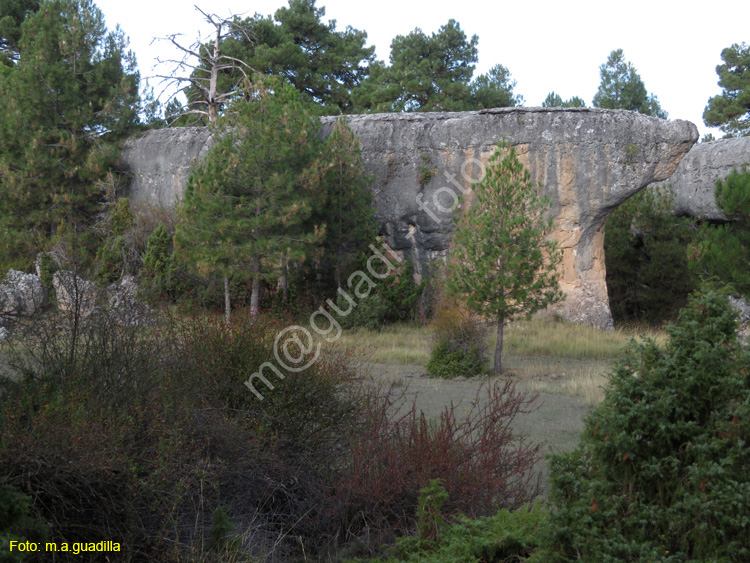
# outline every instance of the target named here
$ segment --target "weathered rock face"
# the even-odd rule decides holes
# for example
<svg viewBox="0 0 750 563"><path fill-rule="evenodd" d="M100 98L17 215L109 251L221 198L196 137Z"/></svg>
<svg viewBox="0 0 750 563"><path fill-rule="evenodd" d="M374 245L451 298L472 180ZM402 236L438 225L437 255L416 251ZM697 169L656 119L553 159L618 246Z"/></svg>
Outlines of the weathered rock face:
<svg viewBox="0 0 750 563"><path fill-rule="evenodd" d="M47 292L38 276L14 270L9 270L0 284L0 316L12 317L32 314L47 303Z"/></svg>
<svg viewBox="0 0 750 563"><path fill-rule="evenodd" d="M210 148L211 135L208 129L203 127L192 127L155 130L147 132L143 136L126 143L119 168L132 175L129 192L129 196L132 201L166 207L173 207L183 197L191 167L195 160L204 157Z"/></svg>
<svg viewBox="0 0 750 563"><path fill-rule="evenodd" d="M60 311L71 312L81 315L81 317L87 317L92 313L96 305L97 290L94 283L85 279L73 272L68 270L59 270L53 274L53 285L56 295L57 306Z"/></svg>
<svg viewBox="0 0 750 563"><path fill-rule="evenodd" d="M480 178L496 143L504 139L513 144L535 180L553 202L554 234L564 252L560 284L568 299L554 309L566 319L607 329L612 326L606 288L603 250L604 224L614 208L652 182L668 179L698 137L696 126L686 121L665 121L630 112L588 109L505 108L475 112L365 115L348 117L349 125L361 141L366 169L376 177L373 193L381 230L390 245L413 260L420 273L431 259L445 255L450 247L457 196L466 191ZM207 152L210 141L206 130L194 129L151 131L125 145L122 162L134 175L128 195L133 200L172 205L183 193L190 163ZM325 119L322 134L330 132L334 121Z"/></svg>
<svg viewBox="0 0 750 563"><path fill-rule="evenodd" d="M680 163L673 176L666 181L652 187L671 187L675 197L673 210L675 214L709 220L727 220L715 202L715 188L717 180L722 180L736 168L741 170L744 165L750 166L750 136L703 143L694 146Z"/></svg>

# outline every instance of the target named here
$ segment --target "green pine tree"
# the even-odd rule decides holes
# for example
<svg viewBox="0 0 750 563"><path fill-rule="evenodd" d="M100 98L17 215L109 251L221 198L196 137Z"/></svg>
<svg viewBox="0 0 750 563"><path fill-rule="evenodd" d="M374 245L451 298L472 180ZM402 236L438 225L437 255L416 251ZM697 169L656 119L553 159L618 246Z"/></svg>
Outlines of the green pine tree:
<svg viewBox="0 0 750 563"><path fill-rule="evenodd" d="M194 263L202 273L219 273L224 279L227 323L230 318L229 278L236 274L249 276L252 280L251 310L254 315L258 313L261 281L278 272L282 264L317 257L317 248L324 234L324 226L309 226L308 219L322 204L320 185L310 172L311 163L321 154L321 142L318 138L319 121L311 116L300 95L291 85L267 76L256 80L243 95L250 100L235 103L227 114L218 120L215 129L220 139L190 177L181 208L175 238L176 251Z"/></svg>
<svg viewBox="0 0 750 563"><path fill-rule="evenodd" d="M716 67L716 71L719 76L719 84L722 88L722 93L709 99L703 115L704 122L708 126L719 126L728 136L740 136L750 134L750 45L743 43L733 45L723 50L721 56L724 63Z"/></svg>
<svg viewBox="0 0 750 563"><path fill-rule="evenodd" d="M605 64L600 67L601 82L593 101L593 106L597 108L610 109L625 109L665 119L669 116L661 107L656 96L648 93L642 80L631 62L625 62L623 49L618 49L611 52Z"/></svg>
<svg viewBox="0 0 750 563"><path fill-rule="evenodd" d="M30 260L63 221L79 229L91 225L99 202L99 181L105 176L118 155L118 141L138 124L139 99L138 88L139 79L133 56L126 51L127 42L120 29L108 33L101 11L89 0L50 0L41 3L38 11L26 11L17 45L17 62L8 67L0 67L0 254L6 262Z"/></svg>
<svg viewBox="0 0 750 563"><path fill-rule="evenodd" d="M323 245L326 257L334 266L337 287L341 287L341 280L345 275L346 265L356 259L357 251L367 247L374 239L377 234L371 193L369 189L373 178L364 172L360 143L348 125L344 117L337 119L330 134L326 139L323 154L313 168L312 173L316 175L326 193L326 202L317 220L319 224L326 223L326 232Z"/></svg>
<svg viewBox="0 0 750 563"><path fill-rule="evenodd" d="M530 315L544 307L563 299L558 287L557 268L563 257L556 244L547 238L552 227L552 220L544 217L550 206L548 198L539 196L528 171L520 161L514 149L501 141L491 157L483 180L474 186L475 200L458 223L458 228L453 241L454 246L450 260L447 287L449 293L462 296L472 310L497 322L497 344L494 357L494 373L499 374L502 369L503 330L506 323L516 318Z"/></svg>

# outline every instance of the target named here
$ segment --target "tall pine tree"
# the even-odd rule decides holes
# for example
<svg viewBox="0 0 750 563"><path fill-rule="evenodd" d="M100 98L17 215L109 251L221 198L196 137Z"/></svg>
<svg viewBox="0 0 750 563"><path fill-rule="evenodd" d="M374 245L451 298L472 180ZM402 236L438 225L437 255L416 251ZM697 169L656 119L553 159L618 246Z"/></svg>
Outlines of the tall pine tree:
<svg viewBox="0 0 750 563"><path fill-rule="evenodd" d="M349 127L344 117L340 117L336 120L330 135L326 138L323 156L316 164L313 169L326 194L326 201L318 222L326 224L326 234L323 245L327 259L333 264L337 287L341 287L341 282L348 264L355 258L358 250L366 247L377 235L372 198L369 188L373 179L364 172L360 142Z"/></svg>
<svg viewBox="0 0 750 563"><path fill-rule="evenodd" d="M99 198L98 181L104 177L118 155L117 140L137 126L139 106L139 79L133 56L126 51L127 42L121 30L107 31L101 11L89 0L49 0L41 3L38 11L26 10L17 44L17 62L0 68L0 233L0 254L4 263L23 267L31 263L34 254L63 222L79 229L91 223ZM14 34L8 34L9 49L13 50Z"/></svg>
<svg viewBox="0 0 750 563"><path fill-rule="evenodd" d="M229 278L236 274L252 278L251 312L258 314L261 280L277 275L283 264L303 261L317 255L324 232L324 226L309 225L309 218L323 203L321 185L310 171L313 161L320 156L322 142L318 139L319 121L311 116L299 93L290 85L272 77L265 77L248 86L244 96L248 101L238 101L216 123L216 131L220 139L191 176L181 208L175 238L177 252L194 263L202 273L217 273L224 277L226 319L230 322Z"/></svg>

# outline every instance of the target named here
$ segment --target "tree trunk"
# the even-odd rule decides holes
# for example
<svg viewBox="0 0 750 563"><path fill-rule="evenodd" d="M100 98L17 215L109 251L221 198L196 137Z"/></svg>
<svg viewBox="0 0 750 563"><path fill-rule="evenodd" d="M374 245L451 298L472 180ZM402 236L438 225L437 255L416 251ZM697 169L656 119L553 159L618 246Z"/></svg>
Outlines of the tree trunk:
<svg viewBox="0 0 750 563"><path fill-rule="evenodd" d="M260 279L259 262L257 258L253 258L253 276L250 305L250 312L252 317L256 317L259 312L260 288Z"/></svg>
<svg viewBox="0 0 750 563"><path fill-rule="evenodd" d="M498 318L497 333L497 340L494 357L494 375L500 375L502 368L502 352L503 342L504 322L504 318Z"/></svg>
<svg viewBox="0 0 750 563"><path fill-rule="evenodd" d="M228 276L224 275L224 290L225 312L225 321L228 326L231 321L231 305L230 300L229 281Z"/></svg>
<svg viewBox="0 0 750 563"><path fill-rule="evenodd" d="M280 286L282 293L282 297L283 303L287 304L288 298L288 266L286 258L282 256L281 278L280 282Z"/></svg>

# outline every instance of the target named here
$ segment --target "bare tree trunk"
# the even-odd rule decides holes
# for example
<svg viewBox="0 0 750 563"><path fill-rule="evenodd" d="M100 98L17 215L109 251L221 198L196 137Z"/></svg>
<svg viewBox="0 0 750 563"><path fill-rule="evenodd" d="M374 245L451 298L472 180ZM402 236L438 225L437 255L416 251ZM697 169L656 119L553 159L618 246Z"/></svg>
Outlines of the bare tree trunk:
<svg viewBox="0 0 750 563"><path fill-rule="evenodd" d="M253 274L252 288L251 293L250 308L251 316L254 317L258 315L259 311L260 289L260 267L258 258L253 258L253 266L252 270Z"/></svg>
<svg viewBox="0 0 750 563"><path fill-rule="evenodd" d="M230 298L229 281L228 276L224 275L224 290L225 312L225 321L227 325L230 325L231 319L231 307Z"/></svg>
<svg viewBox="0 0 750 563"><path fill-rule="evenodd" d="M494 357L494 368L493 370L495 375L500 375L502 368L502 352L503 344L504 322L504 318L499 318L497 326L497 340Z"/></svg>
<svg viewBox="0 0 750 563"><path fill-rule="evenodd" d="M282 257L281 279L280 286L281 284L282 298L284 303L287 303L288 299L288 266L286 258Z"/></svg>

